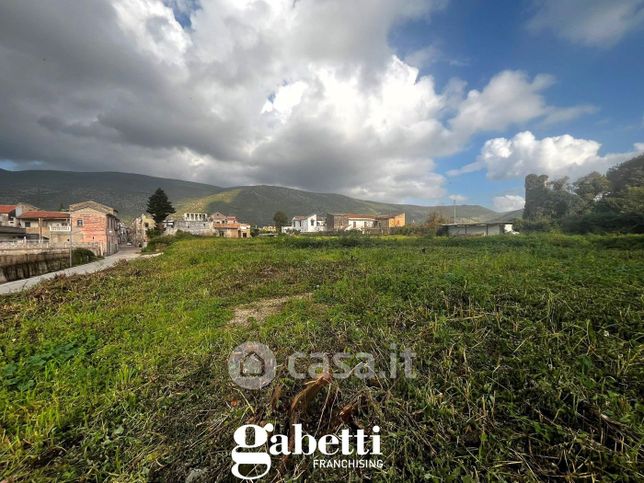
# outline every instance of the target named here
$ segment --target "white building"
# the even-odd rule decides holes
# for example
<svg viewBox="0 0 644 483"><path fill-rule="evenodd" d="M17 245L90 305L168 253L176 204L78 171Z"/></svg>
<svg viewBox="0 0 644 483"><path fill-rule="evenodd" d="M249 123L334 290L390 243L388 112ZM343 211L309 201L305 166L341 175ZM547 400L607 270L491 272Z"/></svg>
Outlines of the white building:
<svg viewBox="0 0 644 483"><path fill-rule="evenodd" d="M302 233L310 233L326 231L326 219L325 215L314 214L307 216L293 216L290 230Z"/></svg>
<svg viewBox="0 0 644 483"><path fill-rule="evenodd" d="M446 231L448 236L486 236L510 234L515 234L512 223L496 222L490 223L471 223L449 224L442 225Z"/></svg>
<svg viewBox="0 0 644 483"><path fill-rule="evenodd" d="M348 217L348 226L345 230L358 230L362 231L376 227L376 220L373 216L365 215L350 214Z"/></svg>

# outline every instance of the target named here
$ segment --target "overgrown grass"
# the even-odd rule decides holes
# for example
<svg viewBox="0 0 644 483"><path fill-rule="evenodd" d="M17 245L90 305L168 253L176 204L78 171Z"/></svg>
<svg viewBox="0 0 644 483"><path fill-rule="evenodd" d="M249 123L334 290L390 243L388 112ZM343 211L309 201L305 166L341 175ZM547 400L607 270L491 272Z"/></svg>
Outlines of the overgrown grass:
<svg viewBox="0 0 644 483"><path fill-rule="evenodd" d="M292 458L283 467L276 462L272 474L327 481L358 481L365 478L387 481L576 478L641 480L644 425L642 346L644 303L644 237L521 236L479 239L370 238L190 239L173 241L161 257L132 262L92 276L54 280L24 294L0 298L0 480L180 480L199 467L212 479L229 480L233 430L249 421L272 421L285 432L289 400L304 387L281 367L274 384L261 391L243 391L229 380L226 358L237 344L250 340L268 344L282 363L292 352L373 352L378 368L388 365L391 344L415 351L415 378L337 379L320 394L302 421L311 433L337 409L351 405L350 427L380 425L385 463L383 470L313 470L309 458ZM229 326L235 307L264 298L311 292L314 299L295 299L262 323ZM278 401L269 401L276 386L282 388Z"/></svg>

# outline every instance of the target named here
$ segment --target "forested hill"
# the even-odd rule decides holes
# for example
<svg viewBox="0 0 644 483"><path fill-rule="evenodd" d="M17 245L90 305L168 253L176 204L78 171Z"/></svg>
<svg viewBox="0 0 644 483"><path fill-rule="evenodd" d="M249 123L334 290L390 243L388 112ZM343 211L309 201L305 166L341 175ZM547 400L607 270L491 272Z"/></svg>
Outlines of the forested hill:
<svg viewBox="0 0 644 483"><path fill-rule="evenodd" d="M58 209L72 203L90 199L109 205L119 210L121 218L128 221L145 211L147 199L156 188L161 187L167 194L179 214L186 211L207 212L220 211L238 216L242 220L254 224L271 224L273 215L278 210L286 212L288 216L333 212L352 212L368 214L406 212L408 223L422 223L431 211L437 211L451 219L454 211L454 206L430 206L406 205L359 200L342 195L329 193L315 193L274 186L251 186L224 188L207 184L135 174L112 172L77 172L36 170L26 171L14 171L0 170L0 204L9 204L21 201L33 204L43 209ZM485 221L499 218L504 215L478 205L456 205L456 216L459 221Z"/></svg>

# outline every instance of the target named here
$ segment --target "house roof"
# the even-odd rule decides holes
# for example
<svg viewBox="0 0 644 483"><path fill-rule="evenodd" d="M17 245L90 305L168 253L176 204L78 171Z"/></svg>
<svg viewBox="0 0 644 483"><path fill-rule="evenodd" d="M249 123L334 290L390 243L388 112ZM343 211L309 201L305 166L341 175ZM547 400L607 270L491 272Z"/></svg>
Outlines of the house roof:
<svg viewBox="0 0 644 483"><path fill-rule="evenodd" d="M441 225L447 227L478 227L491 226L502 225L512 225L512 222L482 222L476 223L448 223Z"/></svg>
<svg viewBox="0 0 644 483"><path fill-rule="evenodd" d="M298 215L293 217L292 220L298 220L296 221L305 220L309 218L309 216L304 216Z"/></svg>
<svg viewBox="0 0 644 483"><path fill-rule="evenodd" d="M100 212L111 215L115 215L119 212L115 209L106 205L91 200L80 202L81 203L71 204L69 207L70 211L76 211L87 208L93 209Z"/></svg>
<svg viewBox="0 0 644 483"><path fill-rule="evenodd" d="M404 215L403 211L402 213L392 214L378 215L374 218L381 219L390 219L399 216Z"/></svg>
<svg viewBox="0 0 644 483"><path fill-rule="evenodd" d="M23 219L40 219L38 218L47 219L65 219L69 218L70 214L65 212L49 211L43 211L37 210L39 211L28 211L21 214L18 218Z"/></svg>
<svg viewBox="0 0 644 483"><path fill-rule="evenodd" d="M0 214L8 214L10 213L16 209L16 205L0 205Z"/></svg>

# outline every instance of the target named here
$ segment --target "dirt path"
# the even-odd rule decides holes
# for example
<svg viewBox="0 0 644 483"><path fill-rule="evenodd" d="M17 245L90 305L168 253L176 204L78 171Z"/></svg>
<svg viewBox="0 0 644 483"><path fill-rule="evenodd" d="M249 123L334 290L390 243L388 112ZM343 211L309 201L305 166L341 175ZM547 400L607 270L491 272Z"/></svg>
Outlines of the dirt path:
<svg viewBox="0 0 644 483"><path fill-rule="evenodd" d="M263 299L253 303L235 308L233 319L228 324L246 324L251 318L256 320L257 322L261 322L271 315L278 313L286 303L292 300L296 300L309 298L313 295L310 293L295 295L273 298Z"/></svg>

